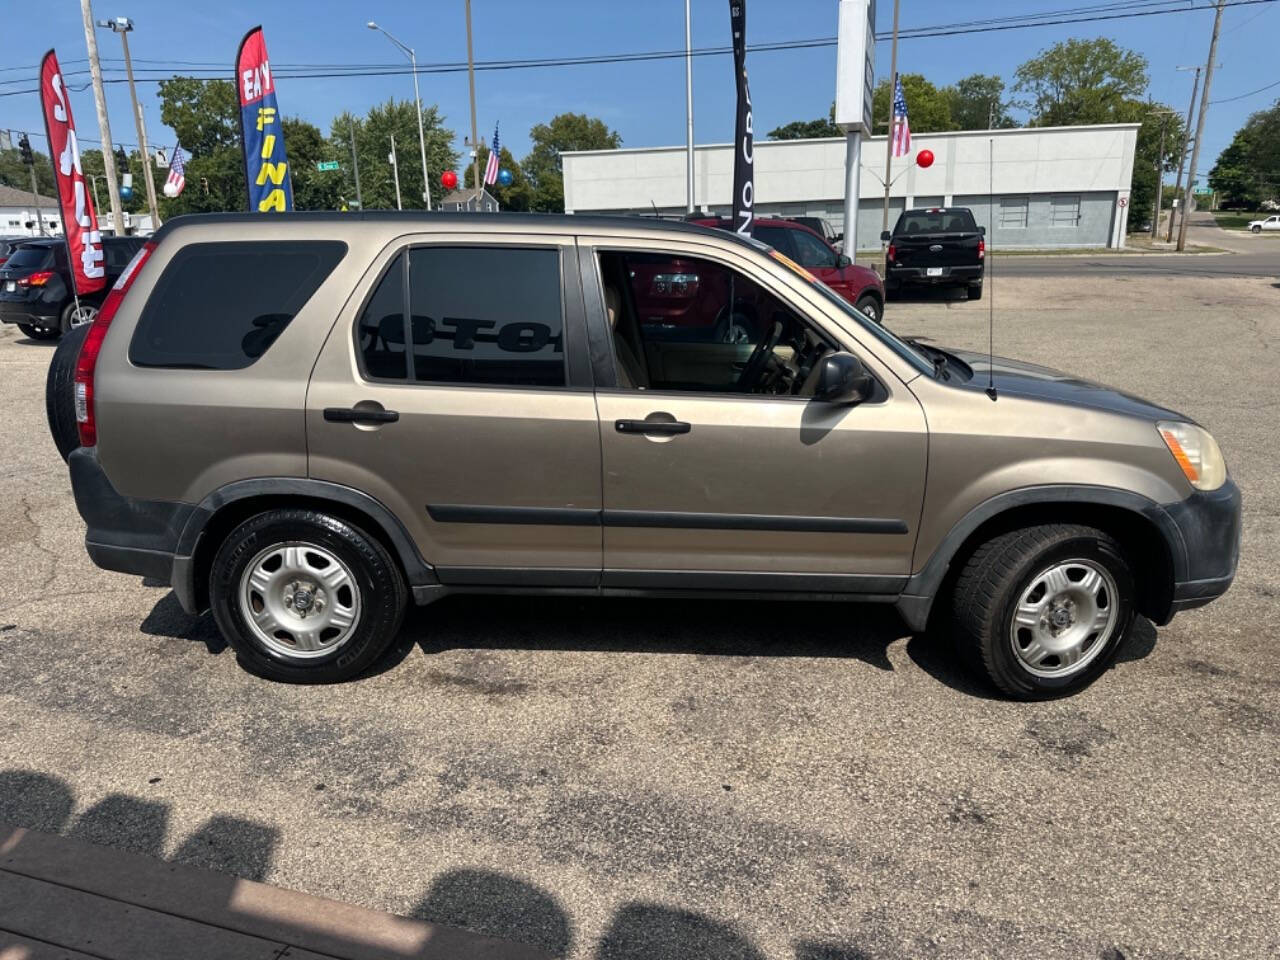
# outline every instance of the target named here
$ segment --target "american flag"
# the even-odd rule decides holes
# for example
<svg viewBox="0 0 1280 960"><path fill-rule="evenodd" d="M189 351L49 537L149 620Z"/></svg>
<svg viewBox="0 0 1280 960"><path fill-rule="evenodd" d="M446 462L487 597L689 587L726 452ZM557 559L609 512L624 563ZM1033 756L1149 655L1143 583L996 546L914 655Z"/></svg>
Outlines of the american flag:
<svg viewBox="0 0 1280 960"><path fill-rule="evenodd" d="M900 78L898 78L895 85L893 109L892 144L892 153L895 158L909 154L911 140L907 107Z"/></svg>
<svg viewBox="0 0 1280 960"><path fill-rule="evenodd" d="M175 145L168 176L163 191L166 197L176 197L181 193L185 186L184 166L180 146Z"/></svg>
<svg viewBox="0 0 1280 960"><path fill-rule="evenodd" d="M483 182L487 186L497 182L499 170L499 160L500 148L498 126L496 123L492 144L486 165Z"/></svg>

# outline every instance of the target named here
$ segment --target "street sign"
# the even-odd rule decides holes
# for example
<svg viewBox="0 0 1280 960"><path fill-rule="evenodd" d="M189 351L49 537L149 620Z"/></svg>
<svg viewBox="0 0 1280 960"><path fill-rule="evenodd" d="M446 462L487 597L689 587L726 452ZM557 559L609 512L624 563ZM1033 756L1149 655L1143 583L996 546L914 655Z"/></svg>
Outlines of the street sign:
<svg viewBox="0 0 1280 960"><path fill-rule="evenodd" d="M315 163L317 171L330 171L340 169L340 165L338 161L319 161Z"/></svg>

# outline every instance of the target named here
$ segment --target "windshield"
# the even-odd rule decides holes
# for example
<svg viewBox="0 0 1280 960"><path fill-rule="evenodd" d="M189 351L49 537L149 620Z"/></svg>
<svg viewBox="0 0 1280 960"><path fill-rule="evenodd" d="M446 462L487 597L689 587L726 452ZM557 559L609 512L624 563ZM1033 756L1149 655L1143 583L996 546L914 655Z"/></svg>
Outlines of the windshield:
<svg viewBox="0 0 1280 960"><path fill-rule="evenodd" d="M925 233L958 232L976 232L977 226L969 209L935 209L906 211L899 219L894 230L894 235Z"/></svg>
<svg viewBox="0 0 1280 960"><path fill-rule="evenodd" d="M39 269L51 263L52 258L50 248L41 246L33 247L19 247L7 260L4 266L15 269Z"/></svg>

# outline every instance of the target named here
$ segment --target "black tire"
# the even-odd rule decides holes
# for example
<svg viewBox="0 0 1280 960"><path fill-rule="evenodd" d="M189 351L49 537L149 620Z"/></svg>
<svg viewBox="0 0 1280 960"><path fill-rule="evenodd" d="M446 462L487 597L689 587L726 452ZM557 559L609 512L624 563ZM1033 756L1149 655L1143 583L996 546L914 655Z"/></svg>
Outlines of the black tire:
<svg viewBox="0 0 1280 960"><path fill-rule="evenodd" d="M78 355L89 328L85 325L74 329L62 337L51 358L46 378L45 401L47 419L51 435L62 459L67 461L71 452L79 446L79 433L74 403L74 378Z"/></svg>
<svg viewBox="0 0 1280 960"><path fill-rule="evenodd" d="M954 587L953 620L957 649L966 666L1008 696L1022 700L1039 700L1067 695L1092 683L1111 663L1133 619L1133 576L1118 544L1101 530L1079 525L1056 524L1031 527L1004 534L979 547L963 568ZM1116 596L1107 598L1107 605L1115 604L1115 618L1108 635L1098 635L1085 650L1079 670L1054 677L1040 676L1031 671L1014 649L1013 617L1020 600L1047 566L1083 559L1106 570L1114 581Z"/></svg>
<svg viewBox="0 0 1280 960"><path fill-rule="evenodd" d="M872 295L868 294L861 297L855 304L855 308L868 316L868 318L878 324L883 324L883 308L878 298Z"/></svg>
<svg viewBox="0 0 1280 960"><path fill-rule="evenodd" d="M1257 226L1255 226L1250 228L1252 232L1256 233L1260 233L1261 231L1261 227Z"/></svg>
<svg viewBox="0 0 1280 960"><path fill-rule="evenodd" d="M399 631L409 592L396 562L377 539L342 519L317 511L305 509L276 509L255 516L238 526L221 544L211 566L209 584L212 612L220 631L248 669L269 679L293 683L329 683L350 680L362 674L385 653ZM266 645L249 624L240 602L241 580L249 564L267 547L298 541L324 548L348 568L359 591L359 612L350 636L332 651L308 659L286 656Z"/></svg>
<svg viewBox="0 0 1280 960"><path fill-rule="evenodd" d="M63 309L60 316L60 331L63 336L80 326L86 326L96 317L99 308L96 304L90 303L82 299L79 303L80 316L87 318L81 324L75 324L74 322L77 311L77 301L73 298Z"/></svg>
<svg viewBox="0 0 1280 960"><path fill-rule="evenodd" d="M17 325L20 331L27 337L32 340L45 341L57 339L62 335L59 330L42 327L31 324L19 323Z"/></svg>
<svg viewBox="0 0 1280 960"><path fill-rule="evenodd" d="M967 292L968 300L973 301L981 300L983 293L983 284L979 283L980 284L970 284L967 288Z"/></svg>
<svg viewBox="0 0 1280 960"><path fill-rule="evenodd" d="M758 342L761 336L757 319L752 314L742 311L738 311L729 316L722 316L717 323L715 335L717 342L724 343L754 344Z"/></svg>

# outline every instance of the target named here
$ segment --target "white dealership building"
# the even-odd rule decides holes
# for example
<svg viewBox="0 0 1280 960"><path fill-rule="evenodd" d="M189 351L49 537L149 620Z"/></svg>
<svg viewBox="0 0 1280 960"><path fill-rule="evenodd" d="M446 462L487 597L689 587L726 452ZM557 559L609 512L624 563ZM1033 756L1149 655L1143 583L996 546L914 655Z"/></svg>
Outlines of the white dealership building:
<svg viewBox="0 0 1280 960"><path fill-rule="evenodd" d="M889 227L904 208L926 206L967 206L988 230L989 242L1012 248L1124 247L1138 123L1087 126L946 132L912 135L911 157L895 158L891 175ZM562 154L566 212L683 215L686 208L686 152L683 146L572 152ZM758 216L819 216L842 233L846 146L843 138L805 140L756 142L754 155L755 211ZM878 249L884 199L885 137L862 140L857 248ZM733 171L730 143L695 147L694 202L698 211L729 214ZM935 161L927 170L913 163L920 150L932 151Z"/></svg>

